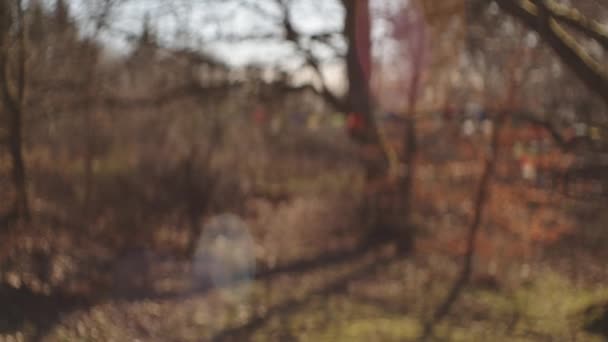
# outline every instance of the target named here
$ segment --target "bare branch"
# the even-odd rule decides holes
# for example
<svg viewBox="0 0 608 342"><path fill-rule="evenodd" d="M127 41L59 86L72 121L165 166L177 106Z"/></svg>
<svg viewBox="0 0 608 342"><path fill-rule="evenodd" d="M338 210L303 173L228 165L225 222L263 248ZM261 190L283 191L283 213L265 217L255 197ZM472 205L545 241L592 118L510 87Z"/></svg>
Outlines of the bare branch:
<svg viewBox="0 0 608 342"><path fill-rule="evenodd" d="M550 17L543 21L539 13L539 8L527 1L528 6L519 5L519 1L509 0L495 0L503 10L522 21L528 27L536 31L553 49L560 58L571 70L575 72L578 76L589 89L599 95L604 102L608 103L608 76L604 68L585 52L576 42L559 24L555 19Z"/></svg>
<svg viewBox="0 0 608 342"><path fill-rule="evenodd" d="M589 138L576 138L568 139L562 135L552 122L543 119L531 113L523 111L512 112L512 118L516 120L524 121L536 126L541 127L547 131L551 136L552 139L563 152L569 152L573 150L577 147L584 143L589 143L591 142Z"/></svg>
<svg viewBox="0 0 608 342"><path fill-rule="evenodd" d="M327 32L321 32L312 34L308 36L311 40L322 44L327 47L331 49L335 52L337 56L342 58L346 56L343 49L333 43L331 39L338 36L343 33L336 31L329 31Z"/></svg>
<svg viewBox="0 0 608 342"><path fill-rule="evenodd" d="M343 111L346 107L343 99L341 99L328 89L325 77L321 69L320 62L314 55L310 49L305 47L301 41L302 35L294 29L290 14L289 0L274 0L281 9L283 13L283 28L286 40L290 41L295 47L295 48L304 58L306 65L311 68L319 80L321 89L317 93L321 95L325 100L338 110ZM320 33L310 37L315 37L319 41L327 40L333 33L330 32L326 33Z"/></svg>
<svg viewBox="0 0 608 342"><path fill-rule="evenodd" d="M265 9L259 4L258 0L254 0L253 2L245 1L241 1L240 3L244 8L248 8L261 17L275 21L278 23L282 20L282 18L272 13Z"/></svg>
<svg viewBox="0 0 608 342"><path fill-rule="evenodd" d="M579 31L590 38L595 40L606 49L608 49L608 30L599 23L584 16L578 11L559 4L554 1L546 1L545 5L551 16Z"/></svg>

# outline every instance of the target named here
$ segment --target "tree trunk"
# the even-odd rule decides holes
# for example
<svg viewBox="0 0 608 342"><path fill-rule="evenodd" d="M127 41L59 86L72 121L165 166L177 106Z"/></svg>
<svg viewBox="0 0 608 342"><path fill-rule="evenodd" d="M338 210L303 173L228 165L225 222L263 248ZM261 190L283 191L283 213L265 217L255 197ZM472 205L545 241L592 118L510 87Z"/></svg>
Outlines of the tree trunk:
<svg viewBox="0 0 608 342"><path fill-rule="evenodd" d="M402 211L403 209L402 217L406 220L410 219L414 187L414 183L416 167L416 156L417 152L416 137L416 123L411 114L406 123L405 144L403 162L405 163L406 167L405 173L402 178L403 202Z"/></svg>
<svg viewBox="0 0 608 342"><path fill-rule="evenodd" d="M94 140L93 142L92 120L90 111L91 107L84 113L83 121L85 135L85 139L84 143L85 145L84 168L84 185L83 208L83 213L87 221L90 214L93 183L93 172L94 152L93 148Z"/></svg>
<svg viewBox="0 0 608 342"><path fill-rule="evenodd" d="M83 189L83 214L85 220L89 220L92 208L92 201L94 189L94 174L93 163L95 162L96 154L95 148L96 142L96 136L94 128L94 116L98 108L98 104L95 99L99 90L96 86L97 51L93 48L87 53L85 63L88 63L88 72L85 83L85 87L87 87L88 104L83 113L83 130L84 134L83 141L84 147L83 166L84 170Z"/></svg>
<svg viewBox="0 0 608 342"><path fill-rule="evenodd" d="M405 231L402 218L396 207L398 200L395 195L398 191L398 185L390 181L389 174L391 160L384 144L373 114L373 99L370 89L370 82L372 70L371 31L369 0L342 0L345 11L344 35L348 45L346 58L347 76L349 85L346 100L346 108L350 115L357 115L363 120L363 130L353 138L360 144L362 162L365 169L366 193L362 210L364 228L369 230L367 239L382 241L396 238L401 242L406 241L409 249L411 238L409 232Z"/></svg>
<svg viewBox="0 0 608 342"><path fill-rule="evenodd" d="M367 179L371 181L383 177L388 169L388 160L381 141L373 115L372 104L372 98L369 85L371 74L371 31L369 7L369 0L360 0L356 1L342 0L345 11L344 35L347 40L348 46L346 60L348 84L347 103L348 111L361 116L364 122L364 129L358 139L367 153L363 156Z"/></svg>
<svg viewBox="0 0 608 342"><path fill-rule="evenodd" d="M21 1L16 1L18 30L17 35L18 42L17 57L17 78L15 82L10 81L10 74L7 69L9 65L9 35L11 20L10 8L5 2L0 8L0 20L4 21L0 29L0 84L3 102L3 109L7 111L9 122L8 145L12 163L12 178L16 193L13 214L18 218L29 219L29 210L26 179L26 169L23 154L23 145L22 140L23 130L22 123L26 81L26 51L24 13ZM9 86L14 83L14 87Z"/></svg>
<svg viewBox="0 0 608 342"><path fill-rule="evenodd" d="M26 179L26 170L23 156L22 133L22 114L20 110L10 113L11 120L9 138L9 147L12 163L12 178L14 183L16 194L14 208L16 216L20 218L29 218L29 210Z"/></svg>
<svg viewBox="0 0 608 342"><path fill-rule="evenodd" d="M407 118L404 145L404 152L403 161L406 165L406 171L402 181L403 197L403 216L406 221L410 219L413 194L414 190L414 183L416 167L417 142L416 131L416 122L415 113L417 104L418 92L418 88L420 83L423 52L423 46L419 45L412 60L412 75L408 97Z"/></svg>

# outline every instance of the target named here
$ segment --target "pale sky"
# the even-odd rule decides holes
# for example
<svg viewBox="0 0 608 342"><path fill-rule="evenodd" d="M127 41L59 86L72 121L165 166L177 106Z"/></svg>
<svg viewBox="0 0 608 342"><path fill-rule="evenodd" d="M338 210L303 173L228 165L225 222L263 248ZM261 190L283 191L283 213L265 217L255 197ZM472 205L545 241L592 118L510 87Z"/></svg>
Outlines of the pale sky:
<svg viewBox="0 0 608 342"><path fill-rule="evenodd" d="M147 14L155 26L161 43L166 46L187 46L191 48L200 48L220 58L231 65L238 66L249 64L279 65L288 70L292 70L301 64L291 45L279 40L249 41L238 43L212 42L219 35L249 35L261 33L280 32L281 23L258 15L253 11L243 7L242 3L258 6L280 18L281 13L271 0L117 0L122 4L115 8L111 16L110 29L100 35L100 39L115 52L122 53L128 52L132 46L124 39L126 32L137 36L142 30L143 17ZM291 15L295 28L302 33L337 31L342 29L343 11L338 0L293 0ZM90 15L100 10L101 1L93 0L69 0L74 17L85 27L85 32L91 32ZM389 51L390 45L386 39L389 28L385 22L374 16L373 31L376 53ZM343 66L338 62L325 64L323 69L330 87L341 87L343 83ZM372 0L372 14L388 7L401 0ZM315 47L314 51L317 55L326 57L331 51ZM296 75L304 82L310 79L310 73L300 72ZM204 2L216 4L205 5Z"/></svg>
<svg viewBox="0 0 608 342"><path fill-rule="evenodd" d="M259 16L252 11L237 5L243 2L253 4L279 17L280 13L271 0L122 0L122 4L112 13L111 27L116 31L123 31L137 34L141 32L143 17L148 14L153 22L163 43L169 45L198 45L198 41L210 41L219 34L249 35L261 32L277 32L280 28L280 24ZM336 31L341 29L343 18L342 9L337 0L293 0L292 20L298 31L308 33L315 32ZM271 62L284 60L291 52L288 45L280 42L264 41L265 42L225 43L207 43L205 48L225 59L229 63L239 65L251 62ZM86 23L89 15L100 7L101 1L93 0L69 0L73 13L81 23ZM115 32L103 34L103 40L121 52L128 47L120 35ZM383 22L376 20L374 24L374 36L378 38L386 35L387 27ZM373 0L371 5L390 2L395 0ZM203 5L206 1L216 5Z"/></svg>

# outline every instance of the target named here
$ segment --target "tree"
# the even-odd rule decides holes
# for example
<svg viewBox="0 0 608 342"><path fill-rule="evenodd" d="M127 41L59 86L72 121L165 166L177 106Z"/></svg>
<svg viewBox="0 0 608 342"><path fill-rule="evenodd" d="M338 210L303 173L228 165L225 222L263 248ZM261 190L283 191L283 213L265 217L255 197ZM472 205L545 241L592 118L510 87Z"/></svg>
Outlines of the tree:
<svg viewBox="0 0 608 342"><path fill-rule="evenodd" d="M62 33L71 28L70 18L69 7L65 0L56 0L55 4L54 13L54 21L57 32Z"/></svg>
<svg viewBox="0 0 608 342"><path fill-rule="evenodd" d="M406 170L401 183L401 188L405 197L404 209L404 217L409 217L410 213L416 169L415 165L417 149L416 126L416 116L417 104L421 93L423 74L428 53L427 38L427 29L424 22L423 13L418 7L418 3L410 2L402 8L398 16L394 18L393 32L394 38L407 49L398 55L409 63L402 63L406 69L407 78L404 84L407 90L406 121L406 130L404 134L404 147L402 159L406 166Z"/></svg>
<svg viewBox="0 0 608 342"><path fill-rule="evenodd" d="M351 137L360 147L360 154L370 195L366 207L374 213L365 216L372 217L382 217L383 208L377 208L377 199L379 189L376 185L386 177L393 161L388 154L375 120L376 101L370 89L370 81L372 77L372 46L370 0L340 0L320 4L310 1L278 0L251 1L241 0L219 1L209 0L205 3L208 17L215 18L202 23L203 26L216 20L222 20L222 9L232 16L230 8L236 8L260 20L260 26L271 27L267 30L252 24L252 28L244 31L236 30L232 32L216 32L215 36L206 39L206 44L221 43L235 44L245 42L259 41L282 44L295 52L296 58L300 63L292 72L311 71L315 78L311 81L315 93L356 124L348 132ZM324 25L315 29L305 28L295 12L301 10L300 6L310 6L327 18ZM345 70L345 92L330 88L326 78L325 67L331 63L340 64ZM287 80L281 88L302 89L297 85L291 84ZM376 219L370 221L370 226L378 226ZM334 25L333 18L339 21L340 25ZM228 23L220 28L232 27ZM332 8L326 11L320 8Z"/></svg>
<svg viewBox="0 0 608 342"><path fill-rule="evenodd" d="M40 42L43 38L45 34L46 18L43 7L40 1L38 0L36 1L32 1L29 7L30 17L30 21L28 27L28 37L31 41L36 42Z"/></svg>
<svg viewBox="0 0 608 342"><path fill-rule="evenodd" d="M605 138L588 139L588 135L572 139L564 136L559 131L564 122L573 121L564 119L575 114L574 119L580 124L597 129L601 122L605 120L608 101L608 70L604 61L608 48L608 30L600 23L607 18L608 9L604 3L581 0L571 4L565 4L550 0L532 0L524 1L496 0L497 5L507 14L516 19L531 31L536 33L540 39L570 71L569 75L549 76L555 80L547 84L544 105L556 114L542 118L532 115L524 115L524 117L549 130L554 139L564 151L578 151L582 162L564 175L565 189L568 192L570 182L606 182L606 177L600 177L597 171L602 169L601 163L597 163L597 153L606 150ZM576 83L569 80L570 74L585 86L577 90ZM591 157L582 158L586 155Z"/></svg>
<svg viewBox="0 0 608 342"><path fill-rule="evenodd" d="M527 1L497 0L498 5L507 13L518 19L530 29L536 31L546 44L550 46L563 63L571 69L589 89L601 98L608 105L608 74L604 64L592 57L565 27L568 27L587 38L592 39L605 49L608 49L608 33L605 28L597 22L581 14L573 8L558 4L552 0L531 0Z"/></svg>
<svg viewBox="0 0 608 342"><path fill-rule="evenodd" d="M26 27L23 4L20 0L11 3L4 1L0 4L0 84L2 95L2 107L8 121L8 135L7 142L12 162L12 178L16 193L12 215L18 218L29 218L29 210L25 164L23 156L23 127L24 105L26 93ZM16 53L12 53L14 44L16 47Z"/></svg>

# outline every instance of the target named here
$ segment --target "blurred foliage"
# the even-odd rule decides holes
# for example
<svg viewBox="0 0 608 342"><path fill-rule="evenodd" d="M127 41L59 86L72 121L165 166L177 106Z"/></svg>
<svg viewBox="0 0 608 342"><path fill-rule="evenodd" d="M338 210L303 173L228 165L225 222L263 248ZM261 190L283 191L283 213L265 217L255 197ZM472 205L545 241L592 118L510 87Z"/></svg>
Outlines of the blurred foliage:
<svg viewBox="0 0 608 342"><path fill-rule="evenodd" d="M200 20L200 32L217 24L230 35L215 37L225 44L270 40L288 46L295 56L275 65L234 66L223 60L213 43L196 41L194 32L184 32L173 42L152 14L142 14L141 34L126 33L112 25L112 18L128 12L129 1L82 2L77 16L70 1L0 1L0 77L0 196L0 340L84 341L163 340L290 341L417 341L461 269L462 256L471 253L472 270L453 309L434 329L435 338L458 341L600 340L588 333L592 325L601 334L608 296L606 205L607 110L600 88L590 90L577 53L566 60L543 31L525 20L547 10L575 38L570 48L601 61L603 30L595 30L595 45L583 33L598 26L593 22L572 21L579 17L551 2L476 1L372 1L370 14L382 37L374 30L374 44L387 55L374 57L374 74L365 80L356 61L359 40L369 45L353 2L260 1L252 2L159 2L161 15L197 12L187 6L204 6L212 20ZM248 265L255 265L256 273L220 288L194 267L206 224L224 212L240 217L253 244ZM608 17L608 8L596 1L581 0L570 5L589 18L603 23ZM251 14L262 21L243 37L231 35L239 16L225 8ZM317 10L325 32L308 32L305 19ZM116 51L101 42L113 34L125 38L126 51ZM507 118L496 139L499 153L490 147L498 116ZM391 167L375 174L377 163L382 153L390 153ZM363 127L373 140L369 145L352 138ZM13 207L25 193L30 217ZM205 243L227 245L222 229ZM359 29L344 31L333 26L342 19ZM481 186L489 195L478 204L474 198ZM496 167L489 182L479 184L484 172ZM480 219L471 238L468 228L476 213ZM20 84L25 87L19 101L11 101ZM365 108L363 117L344 98ZM332 74L337 85L331 88L324 78ZM21 156L23 180L15 176ZM475 251L467 250L467 237L475 241ZM270 31L257 37L260 26Z"/></svg>

